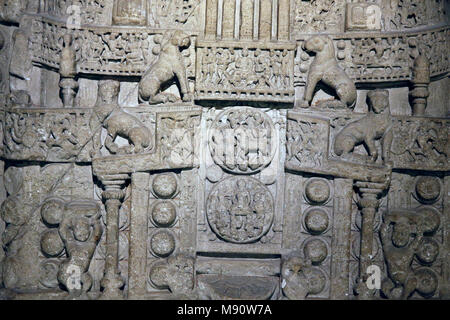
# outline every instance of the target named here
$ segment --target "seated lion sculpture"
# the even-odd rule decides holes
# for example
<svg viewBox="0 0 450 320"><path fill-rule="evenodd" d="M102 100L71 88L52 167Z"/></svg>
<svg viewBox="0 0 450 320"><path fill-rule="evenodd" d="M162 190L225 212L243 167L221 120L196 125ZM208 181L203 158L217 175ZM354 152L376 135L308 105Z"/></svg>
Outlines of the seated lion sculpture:
<svg viewBox="0 0 450 320"><path fill-rule="evenodd" d="M139 84L139 98L141 102L147 101L151 104L172 103L178 101L178 97L170 93L160 92L163 86L176 78L179 84L182 100L186 102L194 100L189 88L184 61L181 51L189 47L191 43L189 35L181 31L175 31L166 43L163 43L163 39L158 39L154 41L161 46L161 51L155 63L150 66L144 74Z"/></svg>
<svg viewBox="0 0 450 320"><path fill-rule="evenodd" d="M317 35L319 36L314 36L303 43L303 50L315 54L314 59L310 67L304 95L304 100L301 105L303 107L307 107L311 104L316 86L320 81L335 90L340 101L344 106L352 108L356 104L357 93L356 88L354 83L341 67L340 68L336 59L334 46L332 41L328 36Z"/></svg>

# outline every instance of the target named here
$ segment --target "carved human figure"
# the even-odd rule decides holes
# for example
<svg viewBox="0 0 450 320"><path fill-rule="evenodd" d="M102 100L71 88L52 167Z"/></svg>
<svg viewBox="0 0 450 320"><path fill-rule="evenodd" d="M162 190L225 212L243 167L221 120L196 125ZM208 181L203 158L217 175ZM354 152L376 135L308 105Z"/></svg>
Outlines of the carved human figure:
<svg viewBox="0 0 450 320"><path fill-rule="evenodd" d="M290 65L291 67L290 61L290 57L287 50L283 50L282 55L281 69L282 73L281 74L283 78L283 82L282 85L286 86L284 87L289 87L290 83Z"/></svg>
<svg viewBox="0 0 450 320"><path fill-rule="evenodd" d="M103 80L99 82L97 102L90 121L90 127L93 134L93 149L92 156L98 156L101 148L101 128L103 127L107 130L108 134L105 141L105 146L112 154L135 153L139 153L153 146L153 141L151 132L139 119L121 110L118 104L118 99L120 84L118 81L108 80ZM121 148L114 142L117 136L121 136L129 141L130 145Z"/></svg>
<svg viewBox="0 0 450 320"><path fill-rule="evenodd" d="M261 87L271 87L270 78L271 78L270 59L269 57L263 54L262 53L260 49L259 48L255 50L255 56L256 62L254 71L258 74L258 85Z"/></svg>
<svg viewBox="0 0 450 320"><path fill-rule="evenodd" d="M65 34L63 37L63 47L61 51L60 63L60 67L59 72L61 77L68 78L73 78L77 75L76 66L76 53L73 47L72 48L72 43L73 39L71 34Z"/></svg>
<svg viewBox="0 0 450 320"><path fill-rule="evenodd" d="M319 36L314 36L303 43L303 50L309 53L315 54L314 60L311 64L309 71L305 91L304 98L301 103L301 107L307 107L311 104L316 86L320 81L335 90L336 93L340 101L344 106L352 108L355 104L357 96L356 88L354 83L341 67L340 68L336 59L334 45L332 40L328 36L318 35Z"/></svg>
<svg viewBox="0 0 450 320"><path fill-rule="evenodd" d="M390 150L393 138L391 116L389 110L389 94L387 90L375 90L368 93L369 114L363 118L348 125L340 132L336 136L334 144L334 151L336 155L341 156L349 155L357 145L364 144L367 150L371 162L376 162L379 156L375 141L381 140L382 158L385 165L389 162Z"/></svg>
<svg viewBox="0 0 450 320"><path fill-rule="evenodd" d="M69 292L69 297L74 298L86 293L92 287L92 278L88 271L93 255L102 235L103 230L100 221L101 214L98 205L91 203L82 204L74 202L66 205L66 212L64 217L59 226L59 234L64 243L66 250L67 258L60 266L58 277L59 282L65 286ZM80 283L76 284L79 279Z"/></svg>
<svg viewBox="0 0 450 320"><path fill-rule="evenodd" d="M79 153L79 141L77 135L73 132L70 124L70 120L64 116L57 116L50 130L50 134L48 139L47 139L46 143L49 148L56 148L60 149L59 154L62 159L71 159Z"/></svg>
<svg viewBox="0 0 450 320"><path fill-rule="evenodd" d="M254 75L254 63L249 51L246 47L241 50L241 55L236 58L235 65L235 71L233 77L233 86L249 86L254 84L258 81Z"/></svg>
<svg viewBox="0 0 450 320"><path fill-rule="evenodd" d="M241 233L245 233L244 229L246 225L247 221L247 217L253 212L250 206L251 202L251 197L250 193L247 189L246 183L242 180L238 180L236 184L237 189L231 209L231 231L232 236L239 238Z"/></svg>
<svg viewBox="0 0 450 320"><path fill-rule="evenodd" d="M171 102L175 102L179 99L173 94L161 92L165 84L172 81L176 78L180 86L180 91L183 101L188 102L193 100L193 95L191 94L187 78L186 69L184 63L184 59L181 51L189 47L191 43L190 36L181 31L175 31L169 39L165 42L161 43L161 51L155 63L150 66L144 74L139 84L139 97L140 101L147 101L151 104L157 104Z"/></svg>
<svg viewBox="0 0 450 320"><path fill-rule="evenodd" d="M43 137L38 134L41 128L35 121L34 117L26 117L25 119L21 118L19 114L11 114L12 124L10 130L11 136L7 135L5 138L7 143L11 148L12 151L22 152L26 152L26 153L30 159L36 159L40 158L44 156L45 144L43 141ZM14 144L21 145L18 147Z"/></svg>
<svg viewBox="0 0 450 320"><path fill-rule="evenodd" d="M64 107L74 107L76 92L79 86L75 78L77 74L76 58L76 54L75 50L72 45L73 38L71 34L65 34L63 37L63 47L61 51L60 58L60 67L59 71L61 79L59 85L61 89L61 94Z"/></svg>
<svg viewBox="0 0 450 320"><path fill-rule="evenodd" d="M431 232L438 227L429 222L434 220L429 216L417 212L401 211L393 211L385 213L383 225L380 230L380 236L383 248L384 256L386 261L388 277L382 282L382 291L387 298L407 299L416 290L423 291L421 282L423 277L428 277L426 273L414 271L411 266L414 256L419 253L423 244L424 234ZM431 283L434 279L429 279ZM427 295L431 292L425 292Z"/></svg>
<svg viewBox="0 0 450 320"><path fill-rule="evenodd" d="M211 66L212 68L217 67L217 80L216 78L217 84L225 85L229 78L229 74L228 69L233 60L231 56L230 52L228 49L218 48L217 51L217 62L216 66L213 60ZM212 70L212 74L214 75L214 70Z"/></svg>

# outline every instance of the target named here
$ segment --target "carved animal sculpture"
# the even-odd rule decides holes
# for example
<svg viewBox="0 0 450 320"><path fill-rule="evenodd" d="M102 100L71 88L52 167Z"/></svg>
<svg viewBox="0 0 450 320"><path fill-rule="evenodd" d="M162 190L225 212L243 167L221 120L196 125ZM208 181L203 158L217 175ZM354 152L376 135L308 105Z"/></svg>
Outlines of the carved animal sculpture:
<svg viewBox="0 0 450 320"><path fill-rule="evenodd" d="M332 40L326 36L319 35L311 38L303 43L303 50L314 53L315 57L310 67L305 92L304 99L308 106L310 105L313 98L314 91L318 83L321 81L335 90L341 102L349 107L353 107L356 101L357 93L355 85L343 69L340 68L335 57L335 50Z"/></svg>
<svg viewBox="0 0 450 320"><path fill-rule="evenodd" d="M375 141L381 139L382 154L382 158L385 164L389 159L390 149L393 139L391 118L389 110L389 93L385 90L377 90L368 93L368 100L369 108L373 111L365 117L348 125L336 136L334 144L334 151L336 155L343 156L350 154L357 145L364 144L368 152L371 161L374 162L378 159L378 153Z"/></svg>
<svg viewBox="0 0 450 320"><path fill-rule="evenodd" d="M183 101L187 102L193 99L192 95L189 90L185 66L181 52L184 49L189 47L191 42L189 36L181 31L175 31L169 41L161 44L161 51L159 56L155 63L150 66L143 76L139 84L139 97L140 101L147 101L151 104L155 104L171 102L175 102L179 99L173 94L160 92L165 84L172 81L176 78L180 86L180 90Z"/></svg>
<svg viewBox="0 0 450 320"><path fill-rule="evenodd" d="M116 108L103 123L103 126L107 129L108 135L106 139L105 144L109 151L113 153L131 153L139 153L147 148L152 147L151 131L146 127L135 117ZM118 135L129 140L133 147L134 148L123 148L125 149L118 148L114 141Z"/></svg>
<svg viewBox="0 0 450 320"><path fill-rule="evenodd" d="M144 149L153 147L153 141L151 132L141 121L132 115L122 111L117 102L119 90L119 86L118 82L108 80L99 82L99 95L96 108L90 123L91 130L98 132L93 136L94 144L94 148L97 152L101 146L99 142L100 137L98 127L102 126L107 129L108 135L105 141L106 148L112 153L141 153ZM118 135L129 141L131 145L120 149L114 142Z"/></svg>

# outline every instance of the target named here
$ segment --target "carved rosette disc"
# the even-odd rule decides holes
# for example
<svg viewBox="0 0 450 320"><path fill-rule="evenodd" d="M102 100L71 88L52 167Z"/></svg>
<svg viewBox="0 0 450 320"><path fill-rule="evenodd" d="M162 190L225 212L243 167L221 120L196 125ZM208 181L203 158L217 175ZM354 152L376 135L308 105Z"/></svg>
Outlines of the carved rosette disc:
<svg viewBox="0 0 450 320"><path fill-rule="evenodd" d="M226 179L217 184L213 189L210 194L207 201L207 215L208 221L213 231L222 239L230 242L242 244L254 242L258 240L267 233L272 224L274 215L274 200L269 190L260 182L253 178L244 176L235 176Z"/></svg>
<svg viewBox="0 0 450 320"><path fill-rule="evenodd" d="M275 154L277 145L276 134L272 121L265 113L253 108L247 107L235 108L220 113L214 121L209 132L209 147L211 155L215 163L225 170L238 174L245 174L257 172L266 167L270 164Z"/></svg>

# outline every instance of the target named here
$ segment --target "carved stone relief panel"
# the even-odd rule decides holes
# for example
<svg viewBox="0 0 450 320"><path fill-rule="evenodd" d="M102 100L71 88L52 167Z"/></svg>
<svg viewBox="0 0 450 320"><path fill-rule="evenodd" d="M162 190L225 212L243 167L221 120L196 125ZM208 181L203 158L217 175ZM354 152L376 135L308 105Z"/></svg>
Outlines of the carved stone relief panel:
<svg viewBox="0 0 450 320"><path fill-rule="evenodd" d="M449 152L449 43L448 4L443 0L108 0L58 0L22 1L0 0L0 299L119 299L379 300L386 299L449 300L450 249Z"/></svg>

